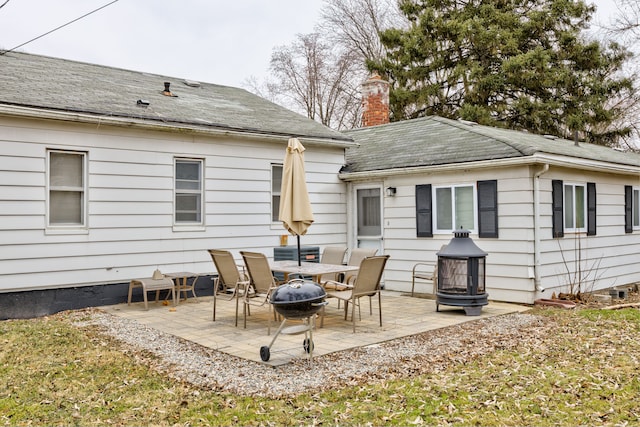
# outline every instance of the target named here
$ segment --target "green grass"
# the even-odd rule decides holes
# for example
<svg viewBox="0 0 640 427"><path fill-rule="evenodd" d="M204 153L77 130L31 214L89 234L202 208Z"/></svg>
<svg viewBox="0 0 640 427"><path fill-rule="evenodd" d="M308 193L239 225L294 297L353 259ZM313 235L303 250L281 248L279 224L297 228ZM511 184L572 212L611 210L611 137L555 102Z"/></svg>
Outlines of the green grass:
<svg viewBox="0 0 640 427"><path fill-rule="evenodd" d="M0 424L9 425L296 425L447 425L613 425L640 425L640 364L640 340L636 339L640 323L640 312L634 309L614 310L546 310L532 311L551 318L544 339L528 341L524 336L517 350L496 350L477 359L453 365L443 371L387 382L346 387L322 393L304 394L294 398L272 399L239 396L201 389L169 378L157 370L153 355L141 357L93 329L73 327L65 314L38 319L0 322Z"/></svg>
<svg viewBox="0 0 640 427"><path fill-rule="evenodd" d="M640 326L640 310L636 309L606 310L596 309L586 309L578 311L581 316L592 321L605 321L618 323L619 322L629 323L637 327Z"/></svg>

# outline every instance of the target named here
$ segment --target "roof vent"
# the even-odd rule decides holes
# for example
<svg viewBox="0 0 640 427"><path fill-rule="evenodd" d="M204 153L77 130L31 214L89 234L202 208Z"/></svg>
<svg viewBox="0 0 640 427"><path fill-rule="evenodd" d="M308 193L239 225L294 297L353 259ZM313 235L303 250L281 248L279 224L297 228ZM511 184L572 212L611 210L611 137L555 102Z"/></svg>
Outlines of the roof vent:
<svg viewBox="0 0 640 427"><path fill-rule="evenodd" d="M554 135L546 134L542 136L545 138L551 140L555 140L558 138Z"/></svg>
<svg viewBox="0 0 640 427"><path fill-rule="evenodd" d="M184 84L190 87L200 87L201 85L201 83L196 81L188 80L184 80Z"/></svg>
<svg viewBox="0 0 640 427"><path fill-rule="evenodd" d="M459 122L466 125L471 126L479 125L477 124L479 123L472 121L460 119L458 119Z"/></svg>
<svg viewBox="0 0 640 427"><path fill-rule="evenodd" d="M141 107L147 107L150 103L149 101L141 99L138 99L137 101L137 105Z"/></svg>
<svg viewBox="0 0 640 427"><path fill-rule="evenodd" d="M163 95L171 97L177 97L177 95L172 94L172 92L170 90L170 82L164 82L164 90L162 93Z"/></svg>

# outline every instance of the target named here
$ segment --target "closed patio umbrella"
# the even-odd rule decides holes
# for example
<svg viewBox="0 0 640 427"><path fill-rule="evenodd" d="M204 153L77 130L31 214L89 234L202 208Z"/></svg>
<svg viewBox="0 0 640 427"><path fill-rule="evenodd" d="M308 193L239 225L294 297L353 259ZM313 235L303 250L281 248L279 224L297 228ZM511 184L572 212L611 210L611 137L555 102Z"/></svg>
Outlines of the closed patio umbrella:
<svg viewBox="0 0 640 427"><path fill-rule="evenodd" d="M293 235L297 236L298 254L298 262L300 265L300 236L306 234L308 227L312 224L314 220L306 184L304 161L304 147L297 138L290 138L288 144L283 166L281 193L279 212L279 220L283 222L283 226Z"/></svg>

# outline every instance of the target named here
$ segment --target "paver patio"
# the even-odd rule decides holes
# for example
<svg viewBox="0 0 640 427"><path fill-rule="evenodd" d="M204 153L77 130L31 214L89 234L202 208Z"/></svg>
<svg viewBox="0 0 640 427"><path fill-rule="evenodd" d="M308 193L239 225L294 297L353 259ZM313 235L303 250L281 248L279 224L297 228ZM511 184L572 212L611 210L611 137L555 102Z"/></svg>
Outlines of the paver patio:
<svg viewBox="0 0 640 427"><path fill-rule="evenodd" d="M242 328L242 318L239 319L239 326L235 327L235 302L218 299L216 321L212 321L212 297L199 297L182 300L176 308L151 301L149 305L149 311L145 311L142 302L101 307L106 312L136 321L147 326L218 351L246 359L276 366L288 363L293 358L307 357L302 346L304 335L290 335L280 334L271 348L271 359L267 362L262 362L259 351L261 346L270 344L280 322L271 321L271 336L267 335L267 307L252 307L251 315L247 320L247 329ZM466 316L464 309L440 305L440 312L436 312L435 301L427 298L411 297L407 294L383 290L382 299L383 327L378 324L377 300L373 299L373 314L369 315L369 304L366 298L362 299L362 319L356 322L356 333L352 333L352 322L344 320L342 307L338 309L336 300L330 299L325 314L324 327L320 328L319 318L313 333L314 357L351 348L367 346L386 341L484 318L529 310L529 306L491 301L483 308L480 316ZM299 320L287 320L287 326L301 324Z"/></svg>

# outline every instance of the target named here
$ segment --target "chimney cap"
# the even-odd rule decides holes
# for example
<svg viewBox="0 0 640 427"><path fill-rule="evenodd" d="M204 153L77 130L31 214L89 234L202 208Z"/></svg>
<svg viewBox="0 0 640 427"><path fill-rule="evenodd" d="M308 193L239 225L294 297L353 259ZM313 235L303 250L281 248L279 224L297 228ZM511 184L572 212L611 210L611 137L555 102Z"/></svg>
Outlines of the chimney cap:
<svg viewBox="0 0 640 427"><path fill-rule="evenodd" d="M377 72L375 72L371 74L367 80L368 81L385 81L386 83L386 80L381 77Z"/></svg>

